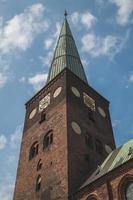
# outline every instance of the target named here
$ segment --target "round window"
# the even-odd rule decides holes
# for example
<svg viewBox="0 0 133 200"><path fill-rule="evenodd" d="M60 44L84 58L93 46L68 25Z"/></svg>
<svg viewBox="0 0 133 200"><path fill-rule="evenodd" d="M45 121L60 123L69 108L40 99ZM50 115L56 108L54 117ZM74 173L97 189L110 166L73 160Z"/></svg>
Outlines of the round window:
<svg viewBox="0 0 133 200"><path fill-rule="evenodd" d="M71 89L73 93L76 97L80 97L80 93L77 88L76 88L72 86Z"/></svg>
<svg viewBox="0 0 133 200"><path fill-rule="evenodd" d="M29 119L32 119L35 115L37 111L36 107L35 109L32 110L29 116Z"/></svg>
<svg viewBox="0 0 133 200"><path fill-rule="evenodd" d="M80 134L81 134L81 129L79 125L75 122L72 122L72 129L73 129L75 133Z"/></svg>
<svg viewBox="0 0 133 200"><path fill-rule="evenodd" d="M55 98L61 93L62 87L58 87L55 91L53 95L54 99Z"/></svg>
<svg viewBox="0 0 133 200"><path fill-rule="evenodd" d="M110 146L106 144L105 145L105 149L108 154L112 152L112 150Z"/></svg>
<svg viewBox="0 0 133 200"><path fill-rule="evenodd" d="M102 117L106 117L106 113L105 112L101 107L98 107L98 110Z"/></svg>

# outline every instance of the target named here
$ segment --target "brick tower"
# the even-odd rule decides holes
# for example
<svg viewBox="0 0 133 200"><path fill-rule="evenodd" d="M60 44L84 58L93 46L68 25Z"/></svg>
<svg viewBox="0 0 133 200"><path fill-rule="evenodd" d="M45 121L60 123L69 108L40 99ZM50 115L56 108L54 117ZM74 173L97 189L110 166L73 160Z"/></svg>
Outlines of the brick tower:
<svg viewBox="0 0 133 200"><path fill-rule="evenodd" d="M87 79L77 50L67 19L66 12L64 20L61 30L46 84L35 96L26 103L26 114L23 134L19 161L15 188L13 200L63 200L72 199L73 194L76 192L83 183L97 168L115 146L112 129L109 111L109 102L92 88L88 84Z"/></svg>

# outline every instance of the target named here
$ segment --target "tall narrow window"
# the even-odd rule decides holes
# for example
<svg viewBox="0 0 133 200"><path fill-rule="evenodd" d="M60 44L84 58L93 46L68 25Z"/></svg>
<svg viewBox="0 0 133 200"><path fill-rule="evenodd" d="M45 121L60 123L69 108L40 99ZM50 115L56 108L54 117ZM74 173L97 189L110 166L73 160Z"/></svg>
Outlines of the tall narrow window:
<svg viewBox="0 0 133 200"><path fill-rule="evenodd" d="M40 159L37 165L37 171L39 171L42 167L42 160Z"/></svg>
<svg viewBox="0 0 133 200"><path fill-rule="evenodd" d="M93 140L92 136L87 133L85 135L85 140L86 144L89 148L93 149Z"/></svg>
<svg viewBox="0 0 133 200"><path fill-rule="evenodd" d="M90 121L95 122L94 115L93 111L90 109L88 109L88 116L89 120L92 120Z"/></svg>
<svg viewBox="0 0 133 200"><path fill-rule="evenodd" d="M98 139L96 139L95 143L96 147L96 151L100 154L103 154L103 147L102 142Z"/></svg>
<svg viewBox="0 0 133 200"><path fill-rule="evenodd" d="M38 153L39 145L37 141L33 143L30 149L29 156L29 160L30 160L35 157Z"/></svg>
<svg viewBox="0 0 133 200"><path fill-rule="evenodd" d="M46 114L44 110L43 112L42 110L40 119L39 123L41 123L45 121L46 119Z"/></svg>
<svg viewBox="0 0 133 200"><path fill-rule="evenodd" d="M51 131L47 131L49 132L44 136L43 147L44 149L51 145L53 142L53 130L49 130Z"/></svg>
<svg viewBox="0 0 133 200"><path fill-rule="evenodd" d="M36 191L39 191L41 188L41 176L40 174L37 178L36 183Z"/></svg>

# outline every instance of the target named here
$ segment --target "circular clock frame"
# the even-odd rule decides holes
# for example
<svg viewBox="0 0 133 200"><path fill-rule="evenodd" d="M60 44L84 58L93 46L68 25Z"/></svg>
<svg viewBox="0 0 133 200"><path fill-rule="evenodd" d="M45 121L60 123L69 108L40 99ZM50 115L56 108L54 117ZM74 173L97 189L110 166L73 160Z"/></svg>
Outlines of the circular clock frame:
<svg viewBox="0 0 133 200"><path fill-rule="evenodd" d="M109 145L105 144L105 150L109 155L112 151L112 149Z"/></svg>
<svg viewBox="0 0 133 200"><path fill-rule="evenodd" d="M37 112L37 108L35 108L30 112L29 117L29 119L32 119L35 115Z"/></svg>
<svg viewBox="0 0 133 200"><path fill-rule="evenodd" d="M101 116L105 118L106 116L106 114L104 110L102 109L104 108L98 107L98 112L99 112Z"/></svg>
<svg viewBox="0 0 133 200"><path fill-rule="evenodd" d="M78 123L74 121L71 123L71 124L73 131L79 135L81 134L81 129Z"/></svg>
<svg viewBox="0 0 133 200"><path fill-rule="evenodd" d="M72 86L71 89L71 90L75 96L79 98L80 97L80 93L78 89L76 87Z"/></svg>
<svg viewBox="0 0 133 200"><path fill-rule="evenodd" d="M61 91L62 91L62 87L58 87L54 92L53 97L55 98L60 95Z"/></svg>

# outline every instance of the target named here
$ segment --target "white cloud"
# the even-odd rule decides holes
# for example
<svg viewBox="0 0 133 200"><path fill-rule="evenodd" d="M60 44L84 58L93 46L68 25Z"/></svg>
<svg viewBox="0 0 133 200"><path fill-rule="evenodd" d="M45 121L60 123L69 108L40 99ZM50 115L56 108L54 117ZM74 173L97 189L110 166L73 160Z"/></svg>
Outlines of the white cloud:
<svg viewBox="0 0 133 200"><path fill-rule="evenodd" d="M86 68L87 67L89 63L87 59L86 58L82 58L81 61L84 67Z"/></svg>
<svg viewBox="0 0 133 200"><path fill-rule="evenodd" d="M29 78L28 80L29 84L31 84L33 87L35 91L37 91L41 89L44 85L47 79L47 74L37 74L34 76Z"/></svg>
<svg viewBox="0 0 133 200"><path fill-rule="evenodd" d="M0 191L0 199L3 200L12 200L13 196L12 198L13 194L14 184L8 183L3 183L5 184L1 184Z"/></svg>
<svg viewBox="0 0 133 200"><path fill-rule="evenodd" d="M77 12L77 11L73 13L72 12L71 19L72 23L75 25L79 25L79 23L80 23L86 27L87 29L91 28L93 24L97 21L97 18L88 11L87 11L83 13Z"/></svg>
<svg viewBox="0 0 133 200"><path fill-rule="evenodd" d="M12 163L16 160L16 156L14 155L9 155L7 159L8 163Z"/></svg>
<svg viewBox="0 0 133 200"><path fill-rule="evenodd" d="M0 20L0 34L1 34L3 23L3 17L1 15Z"/></svg>
<svg viewBox="0 0 133 200"><path fill-rule="evenodd" d="M26 80L26 78L25 77L21 77L19 80L20 83L24 83Z"/></svg>
<svg viewBox="0 0 133 200"><path fill-rule="evenodd" d="M133 74L131 74L129 78L129 82L133 83Z"/></svg>
<svg viewBox="0 0 133 200"><path fill-rule="evenodd" d="M52 45L54 41L52 38L49 38L45 40L44 43L44 47L45 49L49 49Z"/></svg>
<svg viewBox="0 0 133 200"><path fill-rule="evenodd" d="M32 12L30 13L34 13L37 17L39 15L40 17L40 13L42 13L44 11L45 7L40 3L36 4L34 4L28 9Z"/></svg>
<svg viewBox="0 0 133 200"><path fill-rule="evenodd" d="M73 14L72 12L71 19L72 23L76 25L79 21L80 14L78 13L80 12L74 12Z"/></svg>
<svg viewBox="0 0 133 200"><path fill-rule="evenodd" d="M0 3L4 3L8 0L0 0Z"/></svg>
<svg viewBox="0 0 133 200"><path fill-rule="evenodd" d="M55 48L57 43L57 39L58 39L61 27L61 24L58 22L56 22L55 25L55 30L56 31L52 32L51 36L44 41L44 46L45 50L49 50L48 51L43 58L43 56L41 56L39 57L42 62L44 66L50 66L50 65L52 61L52 56L53 58Z"/></svg>
<svg viewBox="0 0 133 200"><path fill-rule="evenodd" d="M45 20L44 17L43 12L44 14L44 6L41 4L33 4L33 5L24 10L24 12L20 14L15 16L10 20L5 23L5 27L1 25L0 36L0 51L3 53L7 53L11 52L15 50L22 50L24 51L32 45L33 40L37 34L47 30L49 26L48 20Z"/></svg>
<svg viewBox="0 0 133 200"><path fill-rule="evenodd" d="M0 89L4 87L8 81L9 80L11 79L10 73L8 72L10 64L9 66L9 57L7 56L0 55Z"/></svg>
<svg viewBox="0 0 133 200"><path fill-rule="evenodd" d="M0 88L3 88L5 85L7 81L7 76L4 74L0 72Z"/></svg>
<svg viewBox="0 0 133 200"><path fill-rule="evenodd" d="M126 35L123 39L123 37L114 36L112 35L108 35L104 37L100 37L95 35L96 34L89 33L83 36L81 40L82 44L82 51L86 52L92 56L95 57L103 56L107 56L111 58L112 58L122 50L125 45L126 42L129 36L129 35L128 31Z"/></svg>
<svg viewBox="0 0 133 200"><path fill-rule="evenodd" d="M54 33L52 30L51 36L50 34L50 38L49 36L45 41L44 39L44 48L47 50L51 49L50 50L50 51L54 49L56 45L56 42L55 42L59 36L60 31L61 27L61 24L58 22L55 23L55 26L54 31L55 29Z"/></svg>
<svg viewBox="0 0 133 200"><path fill-rule="evenodd" d="M131 14L133 13L133 0L110 0L110 2L114 3L118 8L116 19L118 23L118 24L123 25L125 25L131 22L133 18L132 18Z"/></svg>
<svg viewBox="0 0 133 200"><path fill-rule="evenodd" d="M18 127L17 125L15 132L11 135L10 140L10 144L12 148L16 148L19 144L22 136L22 127L20 124Z"/></svg>
<svg viewBox="0 0 133 200"><path fill-rule="evenodd" d="M121 121L119 120L114 120L112 123L112 127L114 128L119 126L121 123Z"/></svg>
<svg viewBox="0 0 133 200"><path fill-rule="evenodd" d="M5 148L6 144L7 144L7 140L5 136L4 135L0 135L0 150Z"/></svg>
<svg viewBox="0 0 133 200"><path fill-rule="evenodd" d="M57 39L59 36L59 35L61 28L61 24L58 22L56 22L55 25L55 31L53 33L53 38Z"/></svg>
<svg viewBox="0 0 133 200"><path fill-rule="evenodd" d="M91 28L92 24L94 24L96 21L96 17L94 17L91 13L87 12L85 13L83 13L81 17L81 21L83 25L84 25L88 28Z"/></svg>
<svg viewBox="0 0 133 200"><path fill-rule="evenodd" d="M42 57L44 56L41 56L39 57L42 62L44 66L50 66L50 65L52 61L52 59L54 52L53 50L52 50L48 52L46 56Z"/></svg>
<svg viewBox="0 0 133 200"><path fill-rule="evenodd" d="M103 0L95 0L96 4L99 6L103 6L105 3L105 1Z"/></svg>

